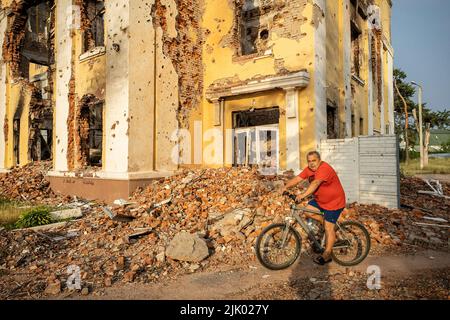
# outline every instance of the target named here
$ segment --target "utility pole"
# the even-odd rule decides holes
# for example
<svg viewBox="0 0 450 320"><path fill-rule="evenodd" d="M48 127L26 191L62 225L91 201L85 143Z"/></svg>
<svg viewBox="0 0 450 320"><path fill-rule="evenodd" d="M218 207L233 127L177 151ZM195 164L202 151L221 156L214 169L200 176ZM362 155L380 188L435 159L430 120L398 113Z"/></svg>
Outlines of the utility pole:
<svg viewBox="0 0 450 320"><path fill-rule="evenodd" d="M412 80L411 84L417 86L419 89L418 95L419 111L419 133L420 153L420 168L422 171L424 166L423 147L423 142L422 123L422 86L413 81Z"/></svg>
<svg viewBox="0 0 450 320"><path fill-rule="evenodd" d="M403 102L405 115L405 127L404 131L405 149L405 161L407 165L409 161L409 146L408 135L409 121L408 110L408 106L405 99L401 93L398 87L397 83L397 79L394 77L393 81L395 89L396 89L397 93Z"/></svg>

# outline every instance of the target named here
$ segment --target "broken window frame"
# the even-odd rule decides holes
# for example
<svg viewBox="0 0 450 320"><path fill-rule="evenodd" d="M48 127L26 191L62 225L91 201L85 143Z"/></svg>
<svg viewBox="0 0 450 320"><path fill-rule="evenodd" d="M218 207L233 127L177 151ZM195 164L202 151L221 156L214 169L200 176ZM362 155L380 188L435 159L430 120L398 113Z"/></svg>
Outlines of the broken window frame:
<svg viewBox="0 0 450 320"><path fill-rule="evenodd" d="M278 171L279 165L279 155L280 151L279 146L279 126L278 125L267 125L243 128L237 128L233 130L233 144L232 148L233 152L233 166L242 166L246 167L256 166L261 169L268 168L272 170ZM265 148L264 150L261 146L265 143L261 139L261 133L265 133L270 132L270 144L275 140L275 148ZM275 154L275 167L273 164L267 165L267 161L271 161L272 154L268 155L269 159L261 159L262 152L265 152L266 154L274 152ZM244 151L239 148L239 136L245 135ZM275 133L275 138L272 137L272 133ZM241 152L243 152L243 158ZM242 158L245 161L241 161Z"/></svg>
<svg viewBox="0 0 450 320"><path fill-rule="evenodd" d="M274 107L270 108L264 108L258 109L252 108L245 111L232 112L233 134L233 142L232 146L233 154L233 166L258 166L260 170L278 171L279 165L279 132L280 112L279 107ZM270 150L266 149L262 150L261 146L262 144L261 140L263 132L270 132L270 141L275 141L275 148L272 148L272 142L265 145L270 145ZM261 154L261 150L266 152L270 160L272 151L276 153L275 166L262 163ZM244 150L239 150L239 136L244 136ZM272 138L272 132L275 132L275 139ZM242 151L244 154L242 158ZM269 135L267 135L266 141Z"/></svg>
<svg viewBox="0 0 450 320"><path fill-rule="evenodd" d="M82 107L82 111L88 110L89 114L89 120L88 118L89 125L87 141L86 141L88 148L86 148L87 152L86 157L86 161L88 166L101 167L103 163L103 121L104 103L100 101L91 105ZM96 150L101 154L97 155L98 161L93 161L93 150ZM100 137L98 145L96 145L96 138ZM101 118L96 121L99 117Z"/></svg>
<svg viewBox="0 0 450 320"><path fill-rule="evenodd" d="M27 8L25 12L26 16L25 29L26 29L24 39L20 51L22 61L21 76L25 78L28 78L29 67L30 63L33 63L45 66L49 66L52 64L54 57L51 48L52 50L51 42L53 39L51 32L51 26L53 11L53 3L50 1L42 1ZM46 9L46 15L43 20L41 14L45 8ZM33 44L38 46L38 48L32 48ZM36 53L34 49L40 49L41 51L37 50Z"/></svg>
<svg viewBox="0 0 450 320"><path fill-rule="evenodd" d="M336 106L328 104L327 107L327 139L338 139L339 137L339 128L338 109ZM330 126L331 122L333 125L332 129ZM330 112L332 113L332 117L330 117Z"/></svg>
<svg viewBox="0 0 450 320"><path fill-rule="evenodd" d="M279 107L274 107L270 108L262 108L258 109L252 108L245 111L233 112L232 115L233 129L242 128L254 127L258 126L271 125L278 124L280 119L280 112Z"/></svg>
<svg viewBox="0 0 450 320"><path fill-rule="evenodd" d="M259 5L251 8L246 8L245 0L236 17L237 17L237 36L239 45L238 50L238 57L253 57L266 54L267 44L270 34L269 26L261 24L262 13L268 8L263 8L262 4L258 2Z"/></svg>
<svg viewBox="0 0 450 320"><path fill-rule="evenodd" d="M361 80L361 74L362 62L361 60L362 56L361 52L362 48L361 46L362 32L356 23L352 20L350 21L351 27L351 74Z"/></svg>
<svg viewBox="0 0 450 320"><path fill-rule="evenodd" d="M14 161L13 161L15 165L19 165L20 163L20 118L15 117L13 120L13 153Z"/></svg>
<svg viewBox="0 0 450 320"><path fill-rule="evenodd" d="M89 144L90 146L94 145L95 148L89 148L92 149L99 150L100 154L99 161L96 163L93 162L91 152L89 154L88 163L92 166L102 166L103 162L103 121L104 103L100 102L95 104L92 108L90 122L95 117L100 117L100 121L96 121L97 125L90 123L89 130ZM95 145L97 137L101 137L98 145ZM92 114L92 112L96 113L94 117Z"/></svg>
<svg viewBox="0 0 450 320"><path fill-rule="evenodd" d="M88 30L84 30L82 37L83 53L89 52L94 50L97 48L105 48L105 25L104 21L105 11L105 2L96 0L89 0L84 4L86 12L86 19L88 22ZM95 8L94 15L93 17L89 17L89 6L94 4ZM88 32L92 35L93 45L89 44ZM98 8L100 4L102 7Z"/></svg>

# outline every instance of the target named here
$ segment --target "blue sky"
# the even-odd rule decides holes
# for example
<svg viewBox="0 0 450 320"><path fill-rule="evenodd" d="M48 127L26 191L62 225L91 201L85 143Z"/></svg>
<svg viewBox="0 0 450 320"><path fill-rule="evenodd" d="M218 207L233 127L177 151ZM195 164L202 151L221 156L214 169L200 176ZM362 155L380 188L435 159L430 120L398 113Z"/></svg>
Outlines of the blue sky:
<svg viewBox="0 0 450 320"><path fill-rule="evenodd" d="M432 110L439 110L450 109L450 0L393 0L392 25L392 42L395 52L395 67L400 68L407 73L409 81L413 80L424 86L424 100Z"/></svg>

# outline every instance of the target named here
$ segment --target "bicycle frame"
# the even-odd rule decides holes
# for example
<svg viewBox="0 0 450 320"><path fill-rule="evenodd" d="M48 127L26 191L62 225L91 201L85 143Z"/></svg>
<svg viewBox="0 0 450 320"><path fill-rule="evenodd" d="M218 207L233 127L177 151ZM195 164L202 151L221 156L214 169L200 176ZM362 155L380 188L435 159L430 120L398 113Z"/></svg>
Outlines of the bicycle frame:
<svg viewBox="0 0 450 320"><path fill-rule="evenodd" d="M287 217L285 219L287 225L291 227L294 222L297 222L303 229L306 233L311 243L319 248L323 249L323 244L319 243L314 233L305 221L297 212L302 212L302 213L306 212L318 215L323 215L323 213L308 209L305 207L297 207L294 203L291 206L291 214ZM282 246L284 246L287 239L288 232L289 228L285 228L282 238ZM340 223L336 223L336 226L341 229ZM348 240L345 238L344 236L344 240Z"/></svg>
<svg viewBox="0 0 450 320"><path fill-rule="evenodd" d="M297 212L302 212L302 213L306 212L314 214L320 214L319 212L307 209L303 207L301 208L293 204L292 206L291 204L291 213L287 218L286 216L285 220L288 226L290 226L294 223L293 218L294 218L296 222L300 225L307 234L308 237L313 244L320 248L322 246L318 241L315 236L314 232L310 229L306 222L300 216ZM283 235L282 239L282 245L283 247L287 238L289 228L286 228Z"/></svg>

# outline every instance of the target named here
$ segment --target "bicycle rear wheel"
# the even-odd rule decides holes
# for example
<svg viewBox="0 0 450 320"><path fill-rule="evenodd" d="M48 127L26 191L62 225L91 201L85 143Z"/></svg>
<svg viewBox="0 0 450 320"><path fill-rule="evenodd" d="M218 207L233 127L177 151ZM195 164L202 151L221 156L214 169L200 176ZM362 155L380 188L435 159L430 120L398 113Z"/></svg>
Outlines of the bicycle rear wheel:
<svg viewBox="0 0 450 320"><path fill-rule="evenodd" d="M336 227L336 243L339 243L333 248L332 257L335 262L343 266L354 266L362 262L367 256L370 250L371 245L370 236L366 228L361 223L353 221L346 221L337 226Z"/></svg>
<svg viewBox="0 0 450 320"><path fill-rule="evenodd" d="M278 224L273 224L265 228L258 237L256 241L256 255L261 264L267 268L273 270L279 270L287 268L295 262L299 256L301 249L301 238L297 231L287 224L280 223Z"/></svg>

